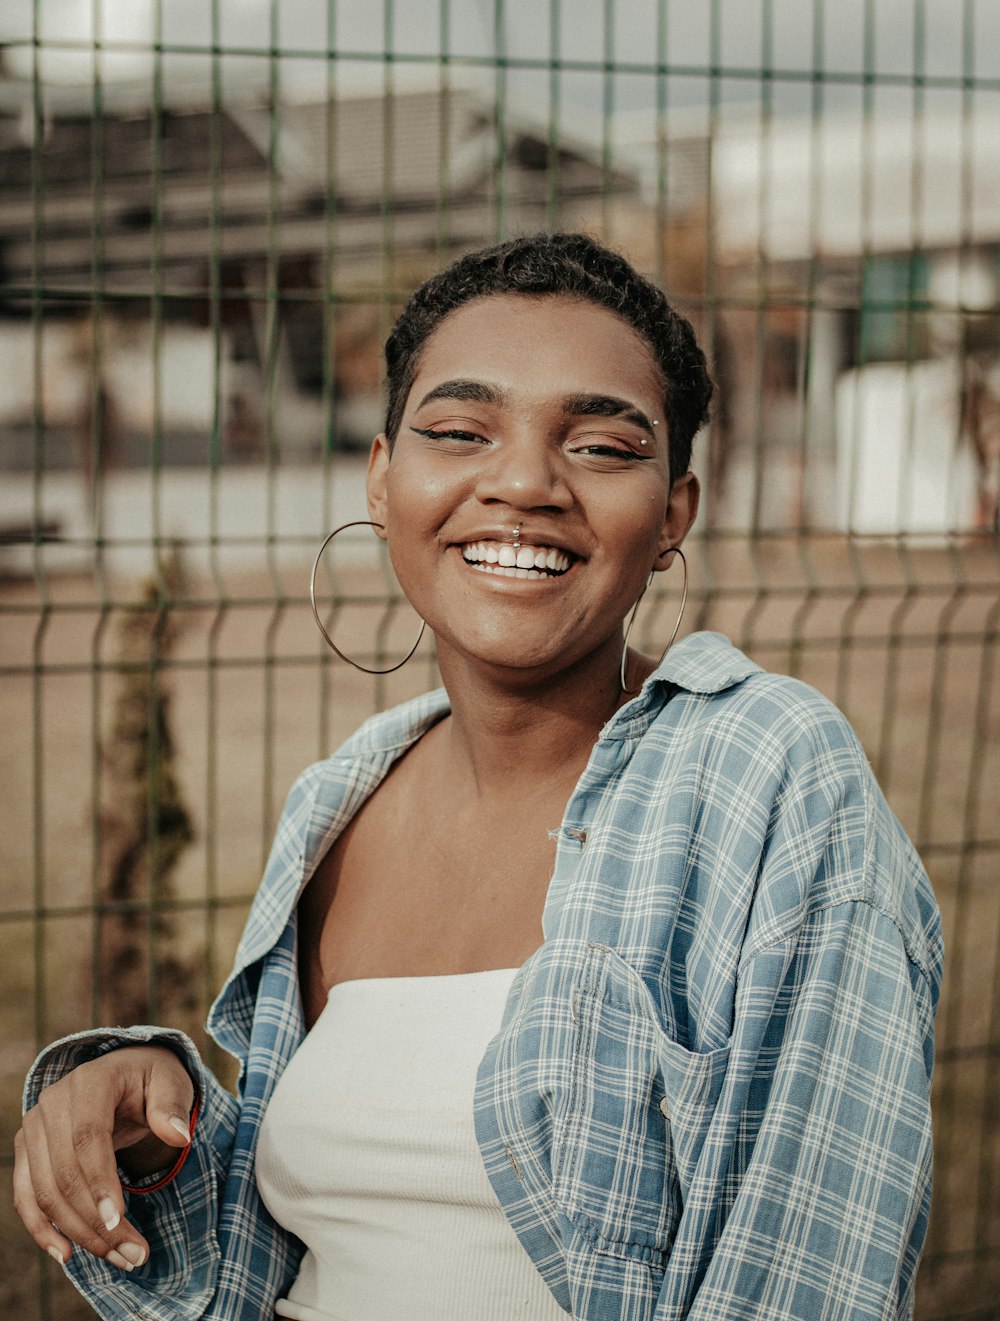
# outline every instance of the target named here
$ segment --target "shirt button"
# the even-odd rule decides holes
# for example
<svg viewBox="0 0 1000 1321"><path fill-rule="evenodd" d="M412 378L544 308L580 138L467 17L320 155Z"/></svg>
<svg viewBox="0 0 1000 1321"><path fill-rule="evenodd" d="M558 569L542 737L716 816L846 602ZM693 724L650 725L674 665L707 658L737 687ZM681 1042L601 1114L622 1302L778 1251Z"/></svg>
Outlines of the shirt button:
<svg viewBox="0 0 1000 1321"><path fill-rule="evenodd" d="M661 1113L665 1118L669 1118L669 1104L667 1098L665 1097L659 1102L659 1109Z"/></svg>

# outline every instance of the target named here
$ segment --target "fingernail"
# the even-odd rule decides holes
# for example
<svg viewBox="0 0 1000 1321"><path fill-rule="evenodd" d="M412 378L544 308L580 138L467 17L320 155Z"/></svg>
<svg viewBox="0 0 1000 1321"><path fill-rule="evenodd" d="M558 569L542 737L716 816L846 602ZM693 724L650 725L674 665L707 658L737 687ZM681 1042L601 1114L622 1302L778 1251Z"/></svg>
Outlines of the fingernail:
<svg viewBox="0 0 1000 1321"><path fill-rule="evenodd" d="M65 1258L60 1250L54 1246L49 1246L47 1249L48 1254L63 1267L65 1264Z"/></svg>
<svg viewBox="0 0 1000 1321"><path fill-rule="evenodd" d="M100 1200L97 1209L106 1230L111 1231L115 1229L120 1222L120 1216L114 1204L110 1198L106 1197Z"/></svg>
<svg viewBox="0 0 1000 1321"><path fill-rule="evenodd" d="M133 1264L128 1261L118 1251L112 1250L107 1253L107 1260L112 1264L120 1269L130 1272L134 1269Z"/></svg>
<svg viewBox="0 0 1000 1321"><path fill-rule="evenodd" d="M170 1118L169 1123L173 1127L184 1137L186 1142L190 1142L191 1137L190 1130L190 1124L175 1116Z"/></svg>
<svg viewBox="0 0 1000 1321"><path fill-rule="evenodd" d="M134 1266L140 1266L146 1261L146 1252L144 1248L133 1242L126 1242L119 1245L119 1252L131 1262L130 1269Z"/></svg>

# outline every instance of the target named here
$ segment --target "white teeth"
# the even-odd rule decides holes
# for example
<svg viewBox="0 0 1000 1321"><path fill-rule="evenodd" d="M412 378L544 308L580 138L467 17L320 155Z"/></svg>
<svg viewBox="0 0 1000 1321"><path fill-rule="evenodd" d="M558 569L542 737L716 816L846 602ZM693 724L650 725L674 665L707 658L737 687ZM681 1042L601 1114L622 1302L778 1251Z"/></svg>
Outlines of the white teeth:
<svg viewBox="0 0 1000 1321"><path fill-rule="evenodd" d="M536 578L540 573L560 575L569 569L571 561L567 553L553 547L533 547L523 546L516 548L512 545L493 542L479 541L466 544L462 549L462 554L467 563L481 571L512 577L525 578Z"/></svg>

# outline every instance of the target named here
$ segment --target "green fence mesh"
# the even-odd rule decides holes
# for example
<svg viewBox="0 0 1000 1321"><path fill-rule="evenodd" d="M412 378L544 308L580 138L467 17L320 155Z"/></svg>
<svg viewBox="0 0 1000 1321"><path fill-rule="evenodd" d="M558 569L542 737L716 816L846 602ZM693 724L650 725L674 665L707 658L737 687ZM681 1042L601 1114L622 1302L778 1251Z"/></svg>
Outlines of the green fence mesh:
<svg viewBox="0 0 1000 1321"><path fill-rule="evenodd" d="M0 751L3 1152L10 1153L24 1071L41 1043L96 1021L170 1019L195 1032L226 970L286 788L305 763L329 752L369 711L427 688L436 677L429 645L399 673L372 681L335 663L317 640L306 597L310 558L331 526L363 515L365 447L380 425L380 343L405 294L446 259L496 237L531 229L586 228L625 250L696 321L720 387L720 406L695 451L704 492L685 628L719 627L767 666L796 673L830 695L854 722L893 805L921 850L942 903L949 954L935 1081L937 1148L935 1208L917 1301L920 1318L1000 1317L1000 699L995 671L1000 594L1000 11L992 0L479 0L130 0L5 0L0 20ZM385 563L360 533L323 566L328 622L354 654L377 663L406 653L417 626ZM0 1311L26 1319L83 1316L82 1303L3 1211ZM638 625L651 652L669 631L676 602L663 596L645 604Z"/></svg>

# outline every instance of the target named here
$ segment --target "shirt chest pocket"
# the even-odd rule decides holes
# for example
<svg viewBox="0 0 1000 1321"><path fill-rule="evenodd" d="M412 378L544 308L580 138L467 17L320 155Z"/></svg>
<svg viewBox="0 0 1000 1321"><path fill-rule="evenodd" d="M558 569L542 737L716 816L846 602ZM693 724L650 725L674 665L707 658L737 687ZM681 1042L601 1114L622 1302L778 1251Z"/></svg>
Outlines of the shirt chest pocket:
<svg viewBox="0 0 1000 1321"><path fill-rule="evenodd" d="M590 950L583 975L573 991L574 1046L570 1083L553 1135L553 1192L561 1210L598 1249L662 1266L669 1251L725 1075L728 1046L708 1053L691 1052L667 1036L659 1025L651 995L636 972L610 948L594 945Z"/></svg>

